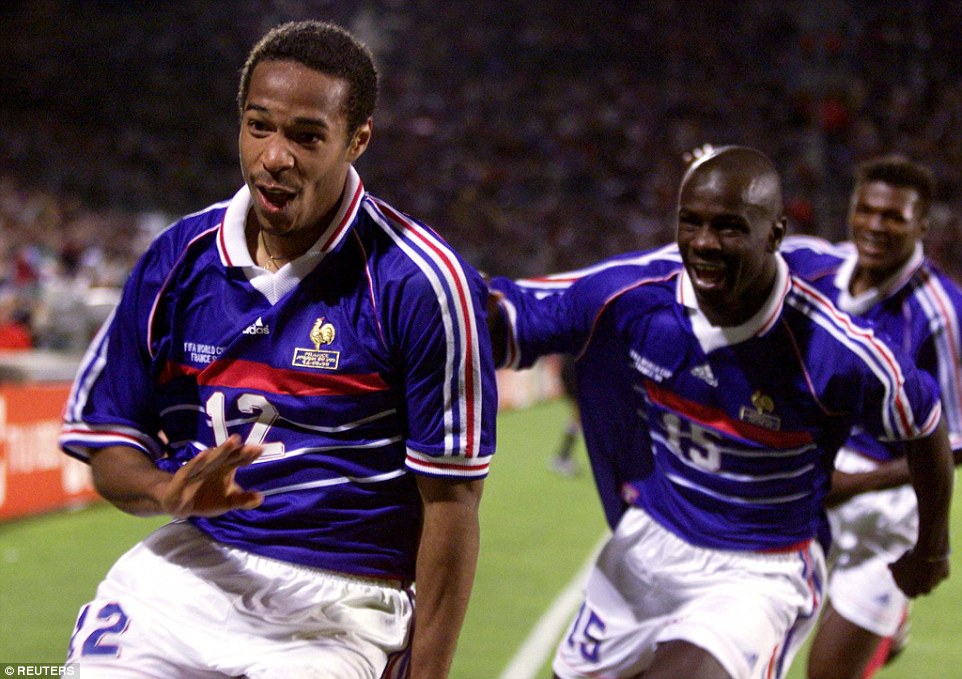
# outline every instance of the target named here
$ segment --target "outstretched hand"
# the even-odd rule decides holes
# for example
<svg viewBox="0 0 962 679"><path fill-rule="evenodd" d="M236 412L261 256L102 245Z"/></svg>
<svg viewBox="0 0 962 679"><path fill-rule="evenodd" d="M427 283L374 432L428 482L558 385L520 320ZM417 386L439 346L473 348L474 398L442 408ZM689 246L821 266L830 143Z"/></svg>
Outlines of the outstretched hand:
<svg viewBox="0 0 962 679"><path fill-rule="evenodd" d="M235 476L237 469L253 462L262 452L262 447L242 443L239 436L233 434L224 443L201 452L189 461L174 474L161 495L160 502L164 511L178 518L193 516L217 516L232 510L257 508L263 501L263 495L258 492L245 490L236 483Z"/></svg>

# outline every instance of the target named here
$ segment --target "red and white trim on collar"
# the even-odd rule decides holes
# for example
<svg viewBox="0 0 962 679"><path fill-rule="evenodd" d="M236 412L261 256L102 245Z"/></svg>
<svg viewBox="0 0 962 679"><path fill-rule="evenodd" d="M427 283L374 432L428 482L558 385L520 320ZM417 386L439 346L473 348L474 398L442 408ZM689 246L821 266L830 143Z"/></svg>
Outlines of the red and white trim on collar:
<svg viewBox="0 0 962 679"><path fill-rule="evenodd" d="M781 255L776 253L776 278L772 291L760 309L744 323L737 326L721 327L712 325L699 308L693 285L687 271L683 268L678 282L676 296L677 302L688 309L693 331L706 353L717 348L739 343L768 332L781 314L785 299L791 287L791 279L787 264Z"/></svg>
<svg viewBox="0 0 962 679"><path fill-rule="evenodd" d="M245 227L252 200L249 188L245 184L229 202L217 238L217 245L222 263L228 267L251 267L255 265L247 245ZM360 207L364 193L364 188L359 176L353 167L349 167L344 190L338 212L310 250L304 254L324 255L335 249L350 231Z"/></svg>

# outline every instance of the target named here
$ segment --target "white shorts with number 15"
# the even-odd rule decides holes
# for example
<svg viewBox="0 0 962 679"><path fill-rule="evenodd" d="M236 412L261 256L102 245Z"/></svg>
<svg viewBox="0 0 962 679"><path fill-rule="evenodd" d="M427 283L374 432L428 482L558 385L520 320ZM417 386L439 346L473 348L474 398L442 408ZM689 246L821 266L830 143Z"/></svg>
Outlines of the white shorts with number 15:
<svg viewBox="0 0 962 679"><path fill-rule="evenodd" d="M775 553L725 551L694 547L659 525L640 509L629 508L595 563L586 584L584 602L558 648L553 665L554 672L562 679L631 677L650 666L657 644L680 639L704 649L717 659L734 679L776 679L786 674L792 659L813 626L821 604L825 570L824 552L815 540L794 551Z"/></svg>

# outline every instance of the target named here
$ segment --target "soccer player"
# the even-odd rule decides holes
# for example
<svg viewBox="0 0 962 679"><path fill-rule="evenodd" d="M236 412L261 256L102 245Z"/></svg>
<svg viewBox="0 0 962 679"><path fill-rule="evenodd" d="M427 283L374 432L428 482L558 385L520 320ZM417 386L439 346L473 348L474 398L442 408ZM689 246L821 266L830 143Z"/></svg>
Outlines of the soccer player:
<svg viewBox="0 0 962 679"><path fill-rule="evenodd" d="M116 312L93 342L80 368L67 407L61 441L64 451L89 462L98 491L122 510L136 514L169 514L176 518L122 556L78 616L67 659L90 677L446 677L472 587L479 542L478 506L494 443L496 388L489 342L484 327L485 282L430 229L367 193L352 165L370 143L378 76L369 51L338 26L310 21L279 25L256 43L243 69L239 89L239 153L245 184L231 199L185 217L160 234L133 270ZM413 625L416 578L417 625Z"/></svg>
<svg viewBox="0 0 962 679"><path fill-rule="evenodd" d="M490 282L501 313L489 319L509 362L520 367L549 352L577 354L578 397L587 446L606 513L614 529L586 584L583 603L556 653L554 675L564 679L588 676L705 679L781 677L812 626L822 603L826 522L823 507L837 450L855 424L881 439L903 442L920 510L917 543L892 565L895 580L909 597L928 592L947 576L948 513L952 487L952 459L937 390L930 377L864 326L840 311L812 285L793 275L777 249L785 231L779 178L767 156L747 147L724 147L705 154L688 167L678 192L677 247L615 258L554 296L533 296L502 277Z"/></svg>
<svg viewBox="0 0 962 679"><path fill-rule="evenodd" d="M962 344L959 319L962 314L962 290L924 256L922 242L926 232L935 182L927 169L899 155L869 160L858 167L848 217L851 242L835 246L813 238L788 238L781 249L792 266L844 312L869 319L939 384L944 419L957 460L962 456ZM886 566L912 545L919 527L916 504L902 447L877 441L860 430L851 435L837 456L832 502L848 500L829 511L833 535L828 600L810 650L808 672L812 679L861 679L876 664L872 659L903 628L910 604Z"/></svg>

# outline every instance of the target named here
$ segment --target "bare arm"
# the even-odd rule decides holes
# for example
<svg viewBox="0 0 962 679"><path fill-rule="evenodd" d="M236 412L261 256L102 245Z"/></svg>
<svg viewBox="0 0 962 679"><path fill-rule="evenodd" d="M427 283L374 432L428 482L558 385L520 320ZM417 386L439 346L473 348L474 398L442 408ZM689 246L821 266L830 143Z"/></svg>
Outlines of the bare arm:
<svg viewBox="0 0 962 679"><path fill-rule="evenodd" d="M237 468L250 463L260 455L260 447L241 444L239 437L235 435L219 446L202 451L174 474L160 470L141 452L132 448L121 446L108 447L94 452L90 461L95 487L102 496L123 511L140 516L169 514L177 518L192 516L216 516L235 509L251 509L260 505L263 499L261 494L244 490L233 481Z"/></svg>
<svg viewBox="0 0 962 679"><path fill-rule="evenodd" d="M906 445L906 459L913 487L918 500L919 532L915 547L890 566L897 585L910 597L928 593L949 574L949 513L954 479L953 456L943 421L934 433L928 437L910 442Z"/></svg>
<svg viewBox="0 0 962 679"><path fill-rule="evenodd" d="M863 493L884 490L907 484L912 480L907 456L886 462L871 470L862 472L845 472L837 470L833 472L831 488L824 502L826 507L833 507ZM955 450L952 455L955 466L962 464L962 450Z"/></svg>
<svg viewBox="0 0 962 679"><path fill-rule="evenodd" d="M419 476L417 482L422 497L424 512L421 542L417 558L417 584L415 625L413 638L410 677L420 679L447 678L472 589L480 542L478 510L483 488L483 480L455 481Z"/></svg>

